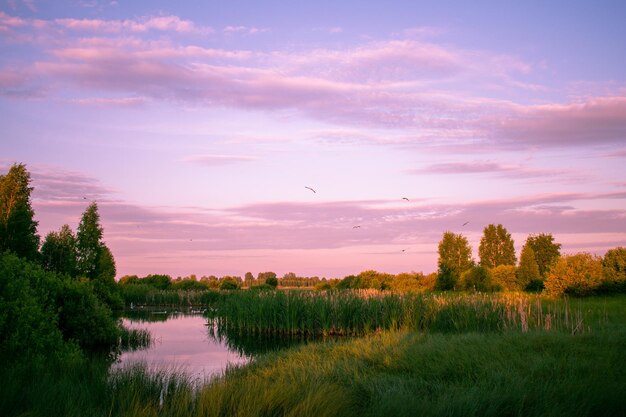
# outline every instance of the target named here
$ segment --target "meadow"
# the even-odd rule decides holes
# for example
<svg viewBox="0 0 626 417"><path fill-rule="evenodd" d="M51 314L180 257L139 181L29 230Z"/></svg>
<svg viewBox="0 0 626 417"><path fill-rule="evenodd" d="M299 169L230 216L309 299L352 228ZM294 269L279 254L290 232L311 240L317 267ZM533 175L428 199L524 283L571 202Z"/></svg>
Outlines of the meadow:
<svg viewBox="0 0 626 417"><path fill-rule="evenodd" d="M237 328L240 335L267 332L302 333L308 323L315 325L307 332L323 332L324 326L306 318L307 305L328 309L330 327L361 336L330 338L258 356L250 365L230 368L221 376L208 381L197 381L174 369L155 370L135 367L108 374L106 366L99 361L77 361L24 372L12 368L0 371L1 379L14 382L0 395L0 413L4 416L30 415L99 416L393 416L414 415L437 416L620 416L626 408L626 368L626 297L618 296L577 299L548 299L526 294L418 294L402 296L367 292L295 293L235 292L224 294L217 307L233 318L234 305L250 310L245 317L260 316L245 333L242 323Z"/></svg>

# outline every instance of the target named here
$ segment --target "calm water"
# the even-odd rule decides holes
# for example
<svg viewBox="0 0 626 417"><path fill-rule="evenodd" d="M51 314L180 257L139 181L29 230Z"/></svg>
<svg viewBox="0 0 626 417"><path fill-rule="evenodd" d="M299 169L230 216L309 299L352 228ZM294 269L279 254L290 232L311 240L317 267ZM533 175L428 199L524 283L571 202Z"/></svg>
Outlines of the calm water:
<svg viewBox="0 0 626 417"><path fill-rule="evenodd" d="M190 313L136 312L126 313L122 319L125 326L131 329L147 329L151 334L153 343L149 348L135 351L121 353L117 362L113 365L114 369L142 362L152 369L173 369L182 370L194 378L207 378L222 373L228 364L240 364L249 362L250 357L240 350L227 346L228 339L211 337L207 324L207 319L200 313Z"/></svg>

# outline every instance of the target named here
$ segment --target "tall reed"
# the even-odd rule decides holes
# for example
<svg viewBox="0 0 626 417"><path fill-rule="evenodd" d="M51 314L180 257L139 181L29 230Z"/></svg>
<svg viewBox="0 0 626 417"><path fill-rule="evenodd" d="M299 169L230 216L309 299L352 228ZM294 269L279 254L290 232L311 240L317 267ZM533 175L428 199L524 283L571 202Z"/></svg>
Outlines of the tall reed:
<svg viewBox="0 0 626 417"><path fill-rule="evenodd" d="M320 336L331 335L362 335L383 330L397 330L401 329L442 332L497 332L542 330L547 331L567 331L574 334L588 331L589 327L580 311L574 311L569 304L554 300L543 299L538 296L519 293L497 294L438 294L434 293L404 294L354 290L349 291L305 292L256 292L244 291L224 294L218 303L218 308L209 313L210 325L231 333L235 332L257 334L308 335Z"/></svg>

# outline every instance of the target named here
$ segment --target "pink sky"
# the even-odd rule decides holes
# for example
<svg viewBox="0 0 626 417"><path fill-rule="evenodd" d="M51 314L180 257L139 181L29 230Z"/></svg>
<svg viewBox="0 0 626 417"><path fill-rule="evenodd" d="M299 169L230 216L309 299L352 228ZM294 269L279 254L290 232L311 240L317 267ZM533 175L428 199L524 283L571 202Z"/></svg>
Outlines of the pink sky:
<svg viewBox="0 0 626 417"><path fill-rule="evenodd" d="M620 3L592 13L584 5L569 6L567 15L558 6L480 4L468 10L463 2L445 2L449 8L401 2L385 7L377 1L357 9L324 2L299 11L270 2L264 8L254 3L199 6L190 2L136 2L130 6L108 1L46 3L14 0L0 3L0 165L3 172L14 162L25 162L33 175L34 203L41 237L67 223L75 229L88 201L98 201L106 241L115 255L119 274L232 275L264 271L338 277L368 269L391 272L436 270L437 244L446 229L467 235L476 255L483 227L500 222L512 233L518 253L529 233L552 233L565 252L588 251L601 255L609 248L626 245L626 96L624 7Z"/></svg>

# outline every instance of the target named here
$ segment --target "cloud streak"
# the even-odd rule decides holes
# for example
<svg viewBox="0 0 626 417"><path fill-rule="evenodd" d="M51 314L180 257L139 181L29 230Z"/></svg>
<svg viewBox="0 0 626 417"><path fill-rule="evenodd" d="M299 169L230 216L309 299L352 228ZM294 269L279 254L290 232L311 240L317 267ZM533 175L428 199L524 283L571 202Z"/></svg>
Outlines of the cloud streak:
<svg viewBox="0 0 626 417"><path fill-rule="evenodd" d="M209 167L226 165L239 163L244 162L248 162L257 160L257 157L245 155L231 155L209 154L203 154L201 155L194 155L184 158L184 161L198 165Z"/></svg>
<svg viewBox="0 0 626 417"><path fill-rule="evenodd" d="M42 84L57 90L73 91L96 98L100 91L103 104L108 96L143 97L155 101L172 101L211 107L220 106L267 111L289 109L318 120L348 126L368 126L387 129L412 129L440 141L450 137L470 140L499 147L574 147L595 144L618 144L626 138L626 97L621 95L587 98L573 102L532 105L477 93L498 85L499 89L512 92L526 89L532 85L523 78L535 71L534 66L513 56L456 48L447 45L413 39L371 41L345 48L321 48L299 52L279 50L253 52L243 49L208 48L167 38L156 41L146 36L153 31L174 34L208 33L213 30L172 15L140 18L132 20L60 19L45 22L25 19L0 13L0 30L17 31L27 28L43 31L52 26L64 31L79 31L96 34L93 38L62 37L50 44L43 43L43 58L12 70L24 75L11 78L4 67L0 83L4 95L15 97L30 95ZM227 26L222 31L226 33L257 34L264 30L247 26ZM475 91L457 89L460 82L476 85Z"/></svg>

